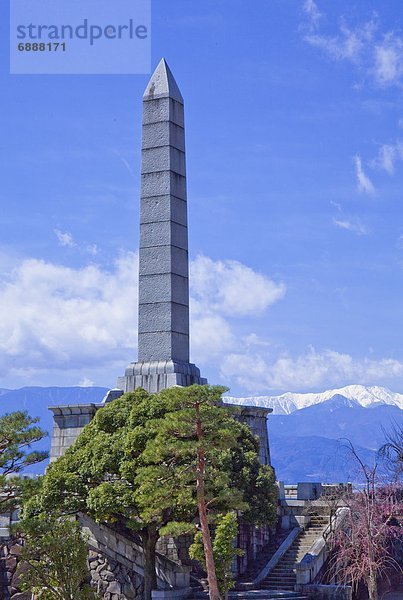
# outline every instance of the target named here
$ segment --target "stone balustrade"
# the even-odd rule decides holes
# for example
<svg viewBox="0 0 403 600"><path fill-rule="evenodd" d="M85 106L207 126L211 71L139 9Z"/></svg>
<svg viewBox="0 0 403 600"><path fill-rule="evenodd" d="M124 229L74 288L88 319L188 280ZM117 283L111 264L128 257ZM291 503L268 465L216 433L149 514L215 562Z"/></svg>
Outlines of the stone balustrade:
<svg viewBox="0 0 403 600"><path fill-rule="evenodd" d="M343 507L338 509L331 522L320 537L314 542L309 550L302 559L296 566L297 574L297 590L302 591L303 586L312 584L327 560L329 555L329 547L327 541L332 532L342 526L342 524L348 512L348 508Z"/></svg>

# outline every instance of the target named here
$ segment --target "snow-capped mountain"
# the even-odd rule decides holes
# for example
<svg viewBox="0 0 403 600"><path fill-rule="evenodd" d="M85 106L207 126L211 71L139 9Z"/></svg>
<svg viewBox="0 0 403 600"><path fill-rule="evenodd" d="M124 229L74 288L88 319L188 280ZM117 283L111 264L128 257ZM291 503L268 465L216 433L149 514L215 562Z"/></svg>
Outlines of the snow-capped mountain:
<svg viewBox="0 0 403 600"><path fill-rule="evenodd" d="M261 396L237 398L233 397L226 397L225 401L233 404L244 405L252 405L273 408L273 414L289 414L297 410L325 402L336 396L340 396L363 407L368 408L384 404L396 406L403 410L403 394L397 393L383 387L377 386L350 385L342 388L329 390L319 393L298 393L288 392L278 396Z"/></svg>

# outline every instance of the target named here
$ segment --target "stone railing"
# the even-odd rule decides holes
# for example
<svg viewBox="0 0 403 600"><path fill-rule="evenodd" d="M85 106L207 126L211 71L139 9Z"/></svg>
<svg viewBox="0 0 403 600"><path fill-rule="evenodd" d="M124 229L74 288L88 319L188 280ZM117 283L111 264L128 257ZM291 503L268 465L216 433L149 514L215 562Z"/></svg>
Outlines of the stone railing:
<svg viewBox="0 0 403 600"><path fill-rule="evenodd" d="M88 536L88 543L90 547L94 552L98 553L107 559L132 571L142 578L144 574L144 558L143 549L140 544L133 540L105 525L96 523L92 520L84 515L79 515L79 521L84 533ZM158 585L162 592L176 591L176 595L184 595L189 591L190 585L190 575L191 567L180 565L157 552L156 568L157 572Z"/></svg>
<svg viewBox="0 0 403 600"><path fill-rule="evenodd" d="M282 484L283 486L284 493L284 497L288 499L297 499L298 495L298 486L296 485L286 485Z"/></svg>
<svg viewBox="0 0 403 600"><path fill-rule="evenodd" d="M339 528L342 524L348 512L347 508L338 508L335 516L319 538L315 540L308 552L304 556L300 562L296 566L297 582L296 580L297 591L302 591L302 587L313 583L316 577L329 557L329 547L326 540L331 536L332 532Z"/></svg>

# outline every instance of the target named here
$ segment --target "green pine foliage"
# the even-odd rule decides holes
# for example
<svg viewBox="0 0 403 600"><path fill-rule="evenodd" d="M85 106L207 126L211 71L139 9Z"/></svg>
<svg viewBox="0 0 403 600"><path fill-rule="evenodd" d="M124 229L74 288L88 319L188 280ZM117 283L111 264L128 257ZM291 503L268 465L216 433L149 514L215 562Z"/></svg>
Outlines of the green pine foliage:
<svg viewBox="0 0 403 600"><path fill-rule="evenodd" d="M48 455L46 452L32 451L30 446L48 435L37 426L38 419L30 417L27 412L15 412L0 417L0 513L14 510L18 505L19 500L25 488L31 489L34 483L28 481L24 482L20 477L23 470L46 459Z"/></svg>

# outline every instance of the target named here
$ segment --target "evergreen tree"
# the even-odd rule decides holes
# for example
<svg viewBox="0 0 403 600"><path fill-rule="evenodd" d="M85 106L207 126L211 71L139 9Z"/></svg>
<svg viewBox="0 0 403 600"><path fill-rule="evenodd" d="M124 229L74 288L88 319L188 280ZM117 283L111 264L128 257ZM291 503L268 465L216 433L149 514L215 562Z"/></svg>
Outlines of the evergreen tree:
<svg viewBox="0 0 403 600"><path fill-rule="evenodd" d="M30 417L27 412L15 412L0 417L0 513L11 511L17 507L24 483L20 476L25 469L45 460L48 456L47 452L32 451L31 446L47 435L37 424L38 419ZM30 486L30 481L25 483Z"/></svg>

